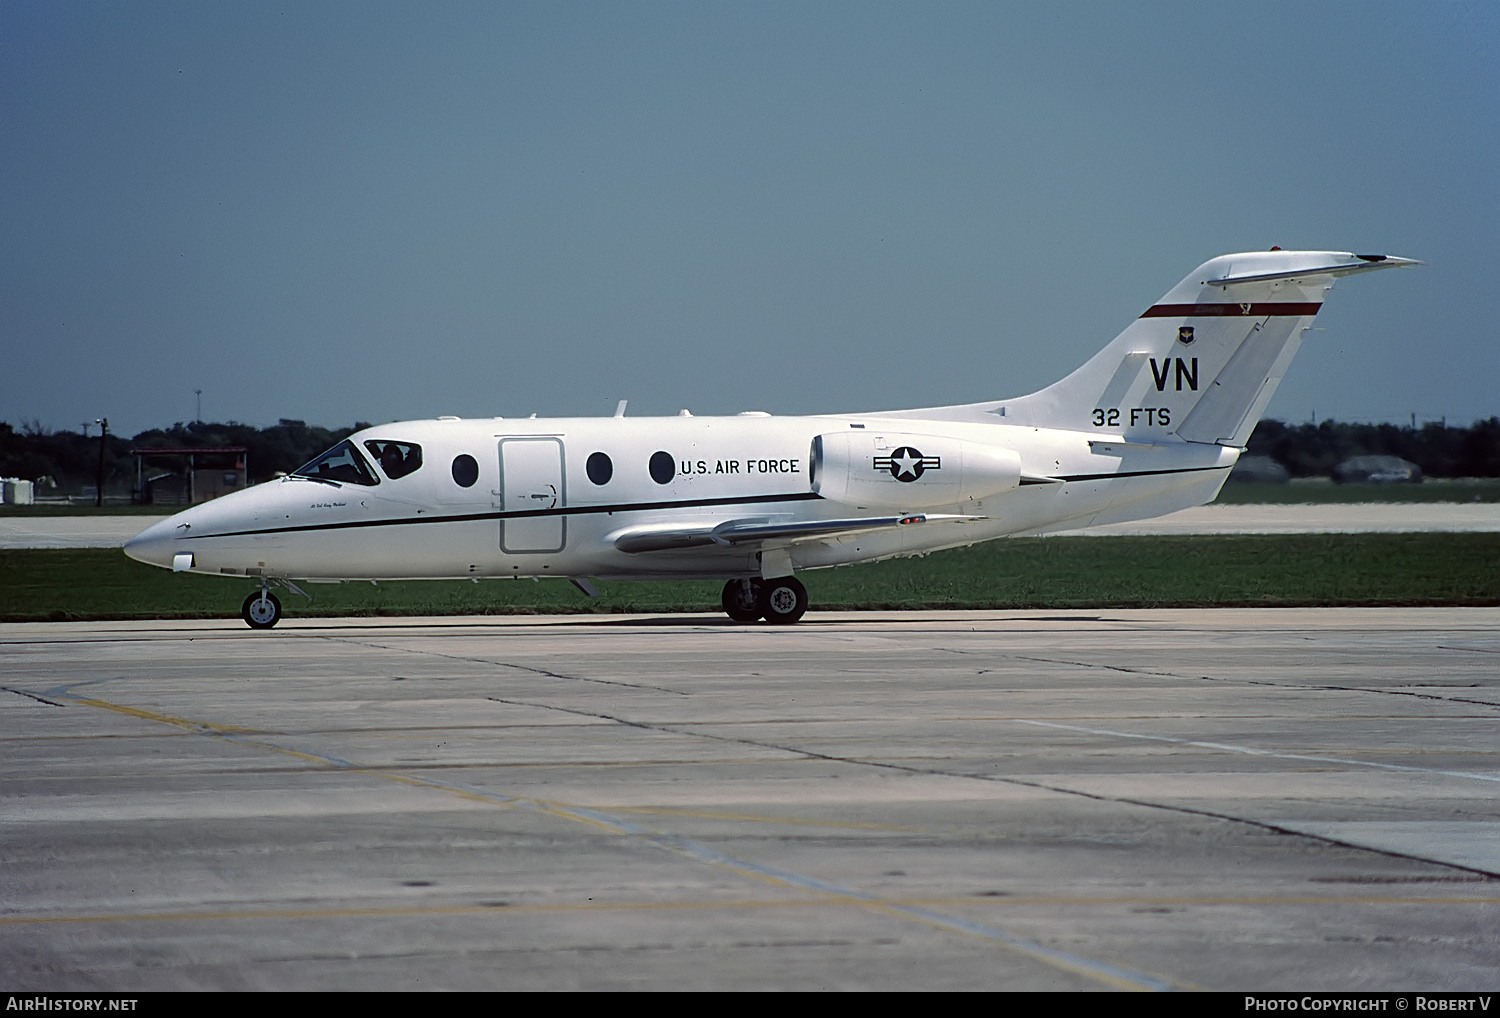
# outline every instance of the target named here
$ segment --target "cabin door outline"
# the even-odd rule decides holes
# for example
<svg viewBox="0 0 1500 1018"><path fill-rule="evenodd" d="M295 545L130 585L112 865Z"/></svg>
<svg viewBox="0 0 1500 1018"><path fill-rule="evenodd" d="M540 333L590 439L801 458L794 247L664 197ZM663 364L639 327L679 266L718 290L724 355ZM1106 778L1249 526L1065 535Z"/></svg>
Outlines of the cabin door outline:
<svg viewBox="0 0 1500 1018"><path fill-rule="evenodd" d="M500 518L500 549L507 554L540 554L562 552L566 542L566 516L562 512L548 514L546 510L561 510L566 504L563 445L561 439L553 437L504 438L499 442L500 488L495 493L497 506L503 513L522 512L535 515Z"/></svg>

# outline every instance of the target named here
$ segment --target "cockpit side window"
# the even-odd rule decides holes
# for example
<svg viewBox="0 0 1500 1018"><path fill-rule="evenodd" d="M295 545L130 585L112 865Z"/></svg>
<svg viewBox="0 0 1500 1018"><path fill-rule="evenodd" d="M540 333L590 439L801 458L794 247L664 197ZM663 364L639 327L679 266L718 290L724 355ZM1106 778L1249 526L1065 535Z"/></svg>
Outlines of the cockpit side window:
<svg viewBox="0 0 1500 1018"><path fill-rule="evenodd" d="M383 440L367 440L364 444L387 477L393 480L409 475L422 466L422 451L419 445L406 442Z"/></svg>
<svg viewBox="0 0 1500 1018"><path fill-rule="evenodd" d="M352 443L346 440L292 473L298 476L324 481L372 486L378 484L379 480Z"/></svg>

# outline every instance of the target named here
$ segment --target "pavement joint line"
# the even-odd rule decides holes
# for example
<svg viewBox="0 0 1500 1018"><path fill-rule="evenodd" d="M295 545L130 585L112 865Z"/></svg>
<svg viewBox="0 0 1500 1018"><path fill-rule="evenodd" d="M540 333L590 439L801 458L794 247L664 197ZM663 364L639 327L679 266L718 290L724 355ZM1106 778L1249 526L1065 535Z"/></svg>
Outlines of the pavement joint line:
<svg viewBox="0 0 1500 1018"><path fill-rule="evenodd" d="M1314 685L1298 683L1288 683L1239 677L1230 678L1207 675L1189 675L1104 663L1020 655L1016 655L1016 659L1049 664L1058 664L1084 668L1095 668L1148 677L1247 685L1289 690L1366 693L1375 695L1406 696L1448 703L1466 703L1500 710L1500 704L1493 701L1454 696L1443 696L1406 689L1385 689L1356 686Z"/></svg>
<svg viewBox="0 0 1500 1018"><path fill-rule="evenodd" d="M1500 783L1500 775L1490 775L1468 772L1443 770L1344 758L1291 753L1196 740L1118 731L1030 719L1016 718L1011 723L1023 724L1121 738L1168 743L1252 756L1261 756L1279 759L1435 775Z"/></svg>
<svg viewBox="0 0 1500 1018"><path fill-rule="evenodd" d="M1231 822L1392 857L1409 859L1488 877L1500 877L1499 872L1341 840L1337 838L1281 826L1274 823L1176 804L1103 794L1057 784L1011 776L978 775L924 768L909 764L867 759L861 760L766 742L703 733L699 737L783 751L800 757L918 774L1002 783L1095 800L1113 802ZM192 731L230 739L229 734L182 719L175 719L101 701L86 700L69 694L64 686L46 691L50 694L174 725ZM397 780L392 772L364 768L329 757L293 750L256 740L233 740L344 769ZM479 789L427 779L405 778L410 783L463 791L481 798L521 806L527 802ZM1172 742L1188 741L1094 729L1028 719L1009 719L1016 723L1075 730L1086 733ZM685 734L672 727L625 721L602 713L589 715L632 727ZM1245 754L1306 760L1321 763L1339 763L1336 758L1304 757L1240 748ZM1371 763L1367 766L1448 776L1449 772L1393 765ZM585 713L543 704L527 705L573 713ZM1459 777L1477 777L1464 772L1452 772ZM1232 748L1215 744L1202 744L1214 748ZM1483 780L1500 780L1489 776L1476 776Z"/></svg>
<svg viewBox="0 0 1500 1018"><path fill-rule="evenodd" d="M689 696L685 692L667 687L562 674L541 668L480 657L442 653L422 648L403 647L374 642L368 639L357 639L350 637L322 636L321 639L388 651L461 661L466 663L508 668L567 681L585 682L636 689L647 689L679 696Z"/></svg>
<svg viewBox="0 0 1500 1018"><path fill-rule="evenodd" d="M1201 817L1249 826L1282 834L1307 838L1324 843L1396 858L1403 858L1493 878L1500 874L1485 869L1357 843L1283 826L1263 820L1171 803L1093 792L1081 788L1012 776L974 774L918 766L914 764L870 758L860 759L740 737L724 736L704 732L699 737L767 749L776 749L802 758L847 764L851 766L880 768L904 773L955 778L1013 785L1104 802L1110 802ZM1026 719L1006 719L1010 722L1076 730L1081 732L1177 742L1172 739L1092 729ZM1474 777L1487 781L1500 781L1500 777L1369 762L1367 766L1443 776ZM604 714L589 714L633 727L679 734L700 734L681 731L676 727L621 720ZM1335 758L1300 756L1242 749L1247 754L1334 764L1342 762ZM1227 749L1232 747L1203 743L1210 747ZM550 707L555 710L577 713L566 708ZM545 708L545 704L527 704Z"/></svg>
<svg viewBox="0 0 1500 1018"><path fill-rule="evenodd" d="M0 686L0 690L31 699L49 706L65 706L63 704L47 699L44 695L25 690L7 686Z"/></svg>
<svg viewBox="0 0 1500 1018"><path fill-rule="evenodd" d="M858 759L741 737L717 735L713 733L684 731L681 727L628 720L607 714L526 701L511 701L490 697L496 701L591 717L645 730L682 734L765 749L774 749L803 758L848 764L852 766L883 768L900 772L1002 783L1102 801L1109 801L1232 822L1393 857L1405 858L1491 877L1500 875L1480 868L1340 840L1336 838L1288 828L1250 817L1242 817L1170 803L1101 794L1064 785L1004 776L976 775L917 766L913 764L868 758ZM1028 719L1006 719L1016 723L1071 730L1092 734L1192 745L1246 754L1327 764L1350 764L1395 771L1500 781L1500 777L1391 764L1289 754L1219 744L1118 732Z"/></svg>
<svg viewBox="0 0 1500 1018"><path fill-rule="evenodd" d="M1161 992L1179 989L1179 985L1154 975L1134 971L1031 941L989 925L946 915L927 908L889 905L878 897L812 877L734 857L699 842L650 829L603 811L538 799L511 796L472 786L408 776L392 770L364 767L329 756L289 748L235 733L250 730L204 723L69 693L64 686L48 691L82 705L195 731L201 734L304 759L324 762L337 769L413 786L449 792L474 800L539 812L638 839L692 859L774 885L814 892L844 903L980 939L1052 967L1122 990Z"/></svg>

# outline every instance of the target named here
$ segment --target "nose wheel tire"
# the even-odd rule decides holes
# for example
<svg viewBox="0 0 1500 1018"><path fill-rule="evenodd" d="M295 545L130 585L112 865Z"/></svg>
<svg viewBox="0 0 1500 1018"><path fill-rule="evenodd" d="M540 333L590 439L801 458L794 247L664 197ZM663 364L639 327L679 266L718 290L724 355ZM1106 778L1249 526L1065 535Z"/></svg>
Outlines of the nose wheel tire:
<svg viewBox="0 0 1500 1018"><path fill-rule="evenodd" d="M760 597L762 581L755 579L733 579L726 582L722 592L721 603L725 612L733 621L741 623L753 623L761 617Z"/></svg>
<svg viewBox="0 0 1500 1018"><path fill-rule="evenodd" d="M799 620L808 608L808 597L805 587L792 576L762 581L759 602L761 613L768 622L775 624L791 624Z"/></svg>
<svg viewBox="0 0 1500 1018"><path fill-rule="evenodd" d="M282 608L276 596L265 591L259 591L248 596L242 607L242 616L249 626L256 629L269 629L275 626L282 616Z"/></svg>

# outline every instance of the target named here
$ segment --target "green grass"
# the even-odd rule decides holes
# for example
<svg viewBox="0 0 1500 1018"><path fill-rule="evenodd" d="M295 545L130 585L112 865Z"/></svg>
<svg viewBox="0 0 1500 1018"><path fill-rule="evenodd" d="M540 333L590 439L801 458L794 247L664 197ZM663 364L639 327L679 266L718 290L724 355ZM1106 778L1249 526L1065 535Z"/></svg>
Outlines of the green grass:
<svg viewBox="0 0 1500 1018"><path fill-rule="evenodd" d="M1027 609L1093 607L1418 605L1500 605L1500 534L1417 533L1010 539L930 556L803 573L815 609ZM233 618L253 586L249 580L172 573L128 560L118 549L0 551L0 621ZM311 602L286 591L279 594L289 617L332 616L717 611L721 582L697 581L598 584L603 597L591 601L564 581L488 580L304 584Z"/></svg>
<svg viewBox="0 0 1500 1018"><path fill-rule="evenodd" d="M1327 478L1295 479L1287 484L1272 484L1232 481L1225 484L1214 504L1315 504L1384 503L1491 503L1500 502L1500 478L1458 479L1430 479L1420 485L1398 484L1336 484Z"/></svg>

